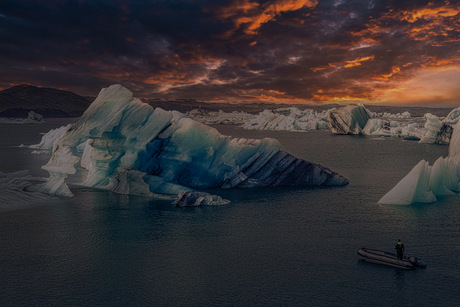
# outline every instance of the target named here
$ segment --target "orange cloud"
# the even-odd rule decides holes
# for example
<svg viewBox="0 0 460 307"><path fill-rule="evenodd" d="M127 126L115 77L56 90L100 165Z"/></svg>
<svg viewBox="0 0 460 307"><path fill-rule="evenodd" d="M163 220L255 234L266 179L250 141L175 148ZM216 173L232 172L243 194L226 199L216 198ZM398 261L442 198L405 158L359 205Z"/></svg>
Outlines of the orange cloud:
<svg viewBox="0 0 460 307"><path fill-rule="evenodd" d="M322 101L336 103L365 103L370 101L367 97L363 97L347 95L346 94L330 95L326 94L322 95L314 94L313 97L312 97L314 101Z"/></svg>
<svg viewBox="0 0 460 307"><path fill-rule="evenodd" d="M375 19L371 19L364 30L352 33L352 35L362 38L360 40L374 41L374 44L378 44L381 39L396 32L401 32L406 33L413 39L419 41L428 42L433 46L444 46L450 43L460 42L460 5L445 1L441 6L437 3L431 2L427 7L397 12L391 10Z"/></svg>
<svg viewBox="0 0 460 307"><path fill-rule="evenodd" d="M350 61L346 61L347 64L343 67L348 68L359 66L361 66L361 62L372 60L374 60L374 56L372 55L373 56L361 57L357 58L354 60Z"/></svg>
<svg viewBox="0 0 460 307"><path fill-rule="evenodd" d="M272 1L266 4L261 4L247 0L235 0L231 6L220 8L217 14L218 18L225 19L232 19L236 29L244 28L244 32L247 34L253 35L257 33L260 27L264 24L274 19L279 15L286 12L296 11L305 7L310 8L314 8L318 2L317 0L278 0Z"/></svg>
<svg viewBox="0 0 460 307"><path fill-rule="evenodd" d="M401 68L396 66L392 68L392 72L388 74L384 74L378 77L374 77L373 79L382 81L386 81L388 80L396 74L402 73L401 72Z"/></svg>
<svg viewBox="0 0 460 307"><path fill-rule="evenodd" d="M177 72L166 72L161 75L150 76L142 81L146 84L147 84L154 85L152 84L171 83L189 83L191 80L188 79L186 74Z"/></svg>
<svg viewBox="0 0 460 307"><path fill-rule="evenodd" d="M426 66L428 67L443 68L445 69L450 68L458 68L460 65L460 55L459 57L455 57L447 59L437 59L432 57Z"/></svg>
<svg viewBox="0 0 460 307"><path fill-rule="evenodd" d="M354 88L353 87L349 89L334 88L324 89L320 89L316 90L312 97L312 101L330 102L335 103L366 103L371 101L375 98L371 91L363 91L363 89L358 87Z"/></svg>
<svg viewBox="0 0 460 307"><path fill-rule="evenodd" d="M314 72L325 70L331 68L336 68L336 65L335 65L331 63L330 63L326 66L324 66L312 68L309 68Z"/></svg>
<svg viewBox="0 0 460 307"><path fill-rule="evenodd" d="M420 19L424 19L424 20L444 18L449 17L453 17L459 14L460 11L456 8L443 6L444 7L430 8L424 8L411 11L406 11L402 12L402 16L401 20L405 20L411 23L413 23ZM446 4L450 4L447 1Z"/></svg>
<svg viewBox="0 0 460 307"><path fill-rule="evenodd" d="M448 69L431 69L419 71L414 78L401 83L396 84L394 88L387 90L381 97L382 101L389 103L399 103L416 104L420 105L429 104L445 105L452 104L459 105L460 89L457 81L460 77L460 68L450 68Z"/></svg>
<svg viewBox="0 0 460 307"><path fill-rule="evenodd" d="M275 90L257 89L251 89L249 90L244 90L239 92L239 96L248 98L256 100L268 101L279 101L296 100L297 98L289 96L284 92L279 91Z"/></svg>

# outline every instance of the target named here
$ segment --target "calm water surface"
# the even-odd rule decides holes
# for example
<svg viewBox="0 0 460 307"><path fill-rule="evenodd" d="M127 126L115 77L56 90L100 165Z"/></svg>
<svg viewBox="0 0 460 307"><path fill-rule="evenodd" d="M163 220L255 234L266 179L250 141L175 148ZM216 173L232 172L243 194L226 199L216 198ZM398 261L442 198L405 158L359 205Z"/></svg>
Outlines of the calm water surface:
<svg viewBox="0 0 460 307"><path fill-rule="evenodd" d="M12 204L0 213L1 250L0 299L1 305L185 305L189 306L232 305L244 306L253 305L354 306L360 305L391 306L459 306L460 279L460 196L445 198L436 203L407 206L381 206L376 202L423 158L433 164L437 157L447 155L447 146L430 145L390 138L370 138L355 136L333 136L323 130L305 133L248 131L232 126L216 126L223 134L251 138L273 137L281 141L282 148L301 158L322 164L348 177L351 184L340 188L287 188L211 191L233 201L229 206L189 208L173 208L169 201L121 195L82 188L73 188L76 197L31 204L28 208L15 209ZM12 146L39 143L40 133L59 126L62 122L50 120L47 125L0 125L0 172L28 169L37 176L47 175L39 168L49 159L47 155L32 155L30 149ZM408 271L366 263L358 259L356 252L360 247L390 250L400 237L405 244L407 253L420 257L428 263L428 268Z"/></svg>

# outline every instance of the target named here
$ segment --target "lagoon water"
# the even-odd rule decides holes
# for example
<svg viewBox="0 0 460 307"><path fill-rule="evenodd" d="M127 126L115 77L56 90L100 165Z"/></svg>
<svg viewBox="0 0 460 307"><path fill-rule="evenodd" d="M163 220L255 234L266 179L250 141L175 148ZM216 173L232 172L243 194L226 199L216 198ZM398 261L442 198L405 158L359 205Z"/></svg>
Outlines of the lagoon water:
<svg viewBox="0 0 460 307"><path fill-rule="evenodd" d="M0 256L0 302L1 306L20 305L108 305L199 306L224 305L240 306L261 305L344 306L372 305L377 306L460 306L460 196L445 197L436 203L407 206L380 206L376 202L415 166L422 158L432 163L439 157L447 155L447 146L425 144L393 138L374 138L355 136L334 136L324 130L301 133L285 132L247 131L235 126L215 126L221 133L232 136L257 138L272 137L280 140L283 148L298 157L327 166L350 179L349 186L338 188L282 188L212 191L231 201L227 206L191 208L175 208L166 200L113 194L109 192L72 187L75 198L55 198L26 205L2 204L0 208L1 251ZM41 125L0 125L0 172L28 169L36 176L47 176L40 168L50 157L46 154L31 154L32 150L18 145L39 143L40 133L58 127L66 121L55 119ZM356 252L361 246L391 251L399 237L406 244L406 253L424 259L428 268L409 271L362 262Z"/></svg>

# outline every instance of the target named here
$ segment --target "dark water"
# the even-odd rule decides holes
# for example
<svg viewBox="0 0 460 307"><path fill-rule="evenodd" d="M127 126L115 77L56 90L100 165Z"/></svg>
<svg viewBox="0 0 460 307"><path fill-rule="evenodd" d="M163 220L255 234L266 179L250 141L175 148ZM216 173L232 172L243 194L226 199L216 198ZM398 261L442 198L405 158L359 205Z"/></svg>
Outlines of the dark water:
<svg viewBox="0 0 460 307"><path fill-rule="evenodd" d="M121 195L85 189L73 189L76 197L33 204L29 208L0 212L1 253L0 305L183 305L189 306L234 305L241 306L258 305L349 306L458 306L460 302L460 196L445 198L436 203L410 206L380 206L376 202L422 159L434 162L437 157L447 155L447 146L430 145L390 138L382 139L348 136L333 136L323 131L300 133L247 131L231 126L218 126L219 130L228 135L259 138L269 136L279 139L286 150L299 157L325 165L350 178L350 185L342 188L321 188L311 189L289 188L213 191L233 202L227 206L178 209L171 206L169 201ZM17 126L13 139L2 124L0 134L2 140L0 171L27 169L42 176L39 166L48 160L45 155L30 155L30 149L11 147L14 143L38 144L37 126ZM366 263L359 260L356 251L361 247L391 250L399 237L405 242L407 252L428 262L428 268L409 271Z"/></svg>

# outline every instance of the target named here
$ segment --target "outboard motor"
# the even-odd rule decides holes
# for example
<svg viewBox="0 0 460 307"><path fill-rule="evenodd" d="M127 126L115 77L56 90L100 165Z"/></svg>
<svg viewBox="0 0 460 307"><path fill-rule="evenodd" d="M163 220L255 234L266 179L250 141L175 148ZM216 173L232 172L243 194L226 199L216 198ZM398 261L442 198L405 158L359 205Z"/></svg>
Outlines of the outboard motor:
<svg viewBox="0 0 460 307"><path fill-rule="evenodd" d="M418 258L414 256L412 256L408 258L409 262L415 266L422 267L422 268L426 267L426 263L421 259Z"/></svg>

